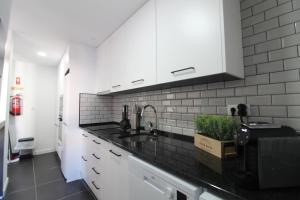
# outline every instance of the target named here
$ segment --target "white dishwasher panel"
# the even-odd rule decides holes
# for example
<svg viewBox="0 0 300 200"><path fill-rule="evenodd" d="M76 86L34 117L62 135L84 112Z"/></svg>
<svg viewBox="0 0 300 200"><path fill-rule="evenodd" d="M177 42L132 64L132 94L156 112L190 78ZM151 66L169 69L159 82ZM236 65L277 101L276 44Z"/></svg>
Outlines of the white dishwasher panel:
<svg viewBox="0 0 300 200"><path fill-rule="evenodd" d="M130 199L133 200L170 200L199 200L199 196L202 191L200 187L195 186L180 179L168 173L145 162L133 156L129 156L129 170L130 192Z"/></svg>

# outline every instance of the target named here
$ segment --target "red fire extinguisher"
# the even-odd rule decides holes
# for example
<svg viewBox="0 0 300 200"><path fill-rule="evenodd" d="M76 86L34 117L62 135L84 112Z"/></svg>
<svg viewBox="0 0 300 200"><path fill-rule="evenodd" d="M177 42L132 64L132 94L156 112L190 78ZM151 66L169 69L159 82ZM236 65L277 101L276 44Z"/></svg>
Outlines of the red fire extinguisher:
<svg viewBox="0 0 300 200"><path fill-rule="evenodd" d="M17 96L13 96L11 99L10 106L10 114L15 116L17 115L21 115L21 102L22 100L20 96L19 95L15 95Z"/></svg>

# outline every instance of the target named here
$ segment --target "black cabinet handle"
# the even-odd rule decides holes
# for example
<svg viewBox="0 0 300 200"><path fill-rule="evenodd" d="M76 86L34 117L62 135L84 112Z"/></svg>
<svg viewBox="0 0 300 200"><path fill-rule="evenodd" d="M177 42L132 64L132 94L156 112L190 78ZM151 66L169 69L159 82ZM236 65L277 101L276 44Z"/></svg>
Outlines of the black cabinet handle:
<svg viewBox="0 0 300 200"><path fill-rule="evenodd" d="M92 169L97 175L101 174L99 172L98 173L94 167Z"/></svg>
<svg viewBox="0 0 300 200"><path fill-rule="evenodd" d="M101 188L97 187L94 181L92 181L93 186L98 190Z"/></svg>
<svg viewBox="0 0 300 200"><path fill-rule="evenodd" d="M97 144L101 144L102 143L95 141L97 140L93 140L93 142Z"/></svg>
<svg viewBox="0 0 300 200"><path fill-rule="evenodd" d="M87 158L86 160L83 156L81 156L82 160L85 160L83 161L87 162Z"/></svg>
<svg viewBox="0 0 300 200"><path fill-rule="evenodd" d="M84 134L81 135L87 138L88 136Z"/></svg>
<svg viewBox="0 0 300 200"><path fill-rule="evenodd" d="M139 82L144 82L144 79L140 79L138 80L132 81L131 83L133 84Z"/></svg>
<svg viewBox="0 0 300 200"><path fill-rule="evenodd" d="M173 74L184 71L189 70L195 70L195 67L187 67L189 68L179 69L181 70L177 70L170 72Z"/></svg>
<svg viewBox="0 0 300 200"><path fill-rule="evenodd" d="M116 85L112 86L112 88L116 88L122 86L120 85Z"/></svg>
<svg viewBox="0 0 300 200"><path fill-rule="evenodd" d="M118 157L121 157L121 154L118 154L114 152L112 151L114 150L110 150L108 151Z"/></svg>
<svg viewBox="0 0 300 200"><path fill-rule="evenodd" d="M99 157L98 157L94 154L92 154L95 158L99 160L101 158Z"/></svg>

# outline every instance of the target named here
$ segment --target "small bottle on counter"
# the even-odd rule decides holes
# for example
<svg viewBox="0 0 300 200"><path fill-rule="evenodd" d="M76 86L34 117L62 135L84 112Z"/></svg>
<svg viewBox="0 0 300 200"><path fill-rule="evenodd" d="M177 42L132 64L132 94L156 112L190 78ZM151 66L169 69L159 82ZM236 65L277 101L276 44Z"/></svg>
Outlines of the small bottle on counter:
<svg viewBox="0 0 300 200"><path fill-rule="evenodd" d="M140 128L140 118L141 110L139 106L135 104L136 105L132 106L131 118L130 122L131 120L131 129L135 130L139 130Z"/></svg>

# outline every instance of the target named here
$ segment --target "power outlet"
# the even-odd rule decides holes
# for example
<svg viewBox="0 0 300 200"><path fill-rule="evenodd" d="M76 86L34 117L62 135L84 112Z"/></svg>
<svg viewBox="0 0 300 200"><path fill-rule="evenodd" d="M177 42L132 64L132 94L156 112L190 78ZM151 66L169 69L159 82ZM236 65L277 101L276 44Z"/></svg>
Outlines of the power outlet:
<svg viewBox="0 0 300 200"><path fill-rule="evenodd" d="M227 105L227 114L231 116L231 108L235 108L236 112L235 110L235 115L233 116L238 116L238 107L237 109L238 105L239 104L235 104L233 105ZM250 104L245 104L247 107L247 116L250 116L251 114L250 108Z"/></svg>

